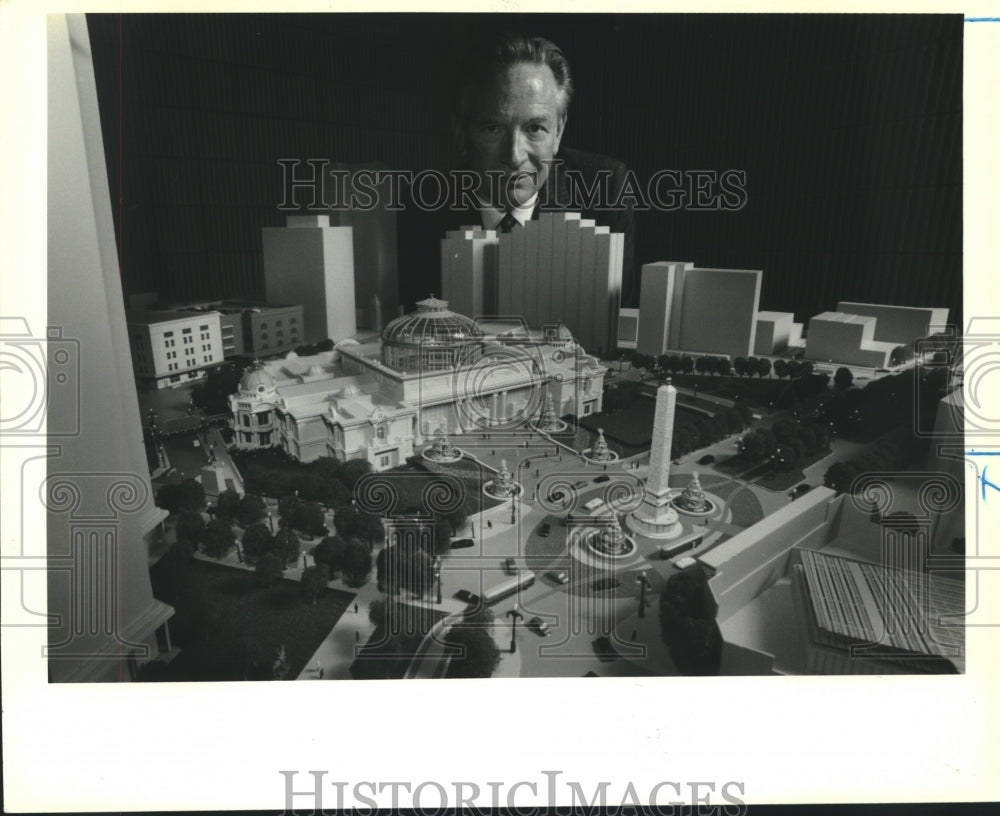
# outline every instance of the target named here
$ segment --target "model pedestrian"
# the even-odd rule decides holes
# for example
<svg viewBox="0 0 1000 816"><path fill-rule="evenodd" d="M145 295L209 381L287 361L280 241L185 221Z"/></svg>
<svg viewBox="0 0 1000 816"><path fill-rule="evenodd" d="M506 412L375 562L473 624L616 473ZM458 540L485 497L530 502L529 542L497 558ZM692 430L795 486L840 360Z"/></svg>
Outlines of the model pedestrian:
<svg viewBox="0 0 1000 816"><path fill-rule="evenodd" d="M487 523L488 529L492 529L492 524L491 520L487 520Z"/></svg>
<svg viewBox="0 0 1000 816"><path fill-rule="evenodd" d="M359 606L357 602L355 602L354 605L354 610L355 614L358 614L359 610Z"/></svg>
<svg viewBox="0 0 1000 816"><path fill-rule="evenodd" d="M324 667L320 665L318 675L319 679L323 679L324 677Z"/></svg>

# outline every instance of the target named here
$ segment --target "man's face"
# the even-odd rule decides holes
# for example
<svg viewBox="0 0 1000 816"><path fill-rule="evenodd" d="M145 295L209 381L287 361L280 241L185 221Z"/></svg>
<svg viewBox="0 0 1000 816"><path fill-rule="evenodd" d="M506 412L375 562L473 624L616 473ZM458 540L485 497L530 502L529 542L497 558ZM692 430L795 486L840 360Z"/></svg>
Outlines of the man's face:
<svg viewBox="0 0 1000 816"><path fill-rule="evenodd" d="M549 163L557 153L565 122L565 115L561 113L561 93L549 66L530 63L517 63L496 77L491 87L487 87L471 104L471 117L465 130L467 157L470 167L480 175L479 197L503 210L526 203L543 185L549 173Z"/></svg>

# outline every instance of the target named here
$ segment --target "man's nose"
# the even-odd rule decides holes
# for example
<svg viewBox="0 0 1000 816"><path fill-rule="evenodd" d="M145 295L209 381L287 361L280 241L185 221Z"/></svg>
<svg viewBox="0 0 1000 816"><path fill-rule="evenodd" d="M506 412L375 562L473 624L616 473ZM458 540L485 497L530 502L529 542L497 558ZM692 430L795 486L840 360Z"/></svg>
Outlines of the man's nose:
<svg viewBox="0 0 1000 816"><path fill-rule="evenodd" d="M520 168L527 158L527 143L525 134L519 129L513 129L507 132L504 147L502 159L506 165L512 169L516 169Z"/></svg>

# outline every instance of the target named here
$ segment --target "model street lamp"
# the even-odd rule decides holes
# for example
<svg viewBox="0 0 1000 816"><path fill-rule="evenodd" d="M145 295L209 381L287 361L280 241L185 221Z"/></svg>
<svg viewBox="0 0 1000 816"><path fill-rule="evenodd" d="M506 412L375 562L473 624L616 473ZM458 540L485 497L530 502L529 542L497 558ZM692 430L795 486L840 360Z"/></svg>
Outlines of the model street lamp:
<svg viewBox="0 0 1000 816"><path fill-rule="evenodd" d="M274 528L272 515L270 511L268 511L267 514L270 530L271 533L274 534Z"/></svg>
<svg viewBox="0 0 1000 816"><path fill-rule="evenodd" d="M512 618L512 625L510 651L512 654L516 652L516 629L517 621L523 618L523 616L516 607L507 612L507 617Z"/></svg>
<svg viewBox="0 0 1000 816"><path fill-rule="evenodd" d="M638 613L638 618L644 618L646 603L645 596L647 588L652 589L646 577L646 571L644 570L639 573L636 580L640 587L640 595Z"/></svg>
<svg viewBox="0 0 1000 816"><path fill-rule="evenodd" d="M437 604L442 604L441 569L441 557L439 555L435 557L433 564L433 575L437 588Z"/></svg>

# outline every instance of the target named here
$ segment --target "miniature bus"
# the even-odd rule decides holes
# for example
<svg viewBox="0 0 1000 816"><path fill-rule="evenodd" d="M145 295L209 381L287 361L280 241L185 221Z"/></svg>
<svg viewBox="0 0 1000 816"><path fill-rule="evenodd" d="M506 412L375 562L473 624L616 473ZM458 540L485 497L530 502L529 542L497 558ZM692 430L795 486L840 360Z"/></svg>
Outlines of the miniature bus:
<svg viewBox="0 0 1000 816"><path fill-rule="evenodd" d="M535 574L529 570L525 570L518 575L486 591L483 595L483 601L484 605L491 605L533 585L535 578Z"/></svg>

